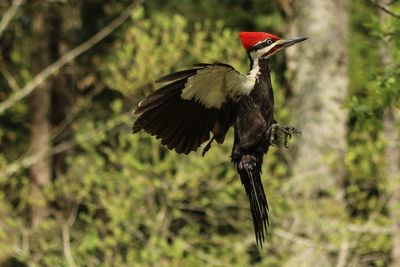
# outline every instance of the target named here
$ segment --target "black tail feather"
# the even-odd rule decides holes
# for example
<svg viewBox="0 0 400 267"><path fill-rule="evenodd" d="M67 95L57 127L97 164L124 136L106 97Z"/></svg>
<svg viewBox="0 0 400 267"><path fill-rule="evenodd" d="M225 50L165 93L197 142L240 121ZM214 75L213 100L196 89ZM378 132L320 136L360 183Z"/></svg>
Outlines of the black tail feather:
<svg viewBox="0 0 400 267"><path fill-rule="evenodd" d="M268 210L269 210L267 201L263 187L261 177L261 172L262 156L246 155L242 155L236 163L238 173L239 173L242 183L244 186L249 200L250 208L253 220L254 226L255 235L257 243L262 247L265 237L269 223L268 218Z"/></svg>

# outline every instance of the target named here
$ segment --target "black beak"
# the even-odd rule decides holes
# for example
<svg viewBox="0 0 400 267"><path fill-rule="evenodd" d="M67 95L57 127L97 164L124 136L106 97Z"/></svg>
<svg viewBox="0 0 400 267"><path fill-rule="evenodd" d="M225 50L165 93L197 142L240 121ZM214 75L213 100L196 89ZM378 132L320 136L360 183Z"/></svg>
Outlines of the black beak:
<svg viewBox="0 0 400 267"><path fill-rule="evenodd" d="M309 38L307 37L296 37L292 38L281 40L281 42L280 46L283 48L291 46L295 44L303 41Z"/></svg>

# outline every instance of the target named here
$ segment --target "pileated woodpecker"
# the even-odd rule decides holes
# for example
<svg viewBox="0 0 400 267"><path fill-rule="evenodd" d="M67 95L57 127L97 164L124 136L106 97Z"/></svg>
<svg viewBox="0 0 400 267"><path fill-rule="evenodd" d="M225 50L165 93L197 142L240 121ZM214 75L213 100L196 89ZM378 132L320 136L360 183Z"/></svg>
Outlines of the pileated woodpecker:
<svg viewBox="0 0 400 267"><path fill-rule="evenodd" d="M186 154L197 149L204 142L209 141L202 152L204 156L215 139L219 144L223 142L229 127L234 126L234 141L231 158L236 167L247 194L253 219L255 234L257 243L262 245L268 224L268 206L261 179L261 167L264 155L281 134L285 136L285 144L292 134L297 132L296 128L280 126L274 118L274 100L268 60L272 55L289 46L308 39L304 37L299 38L283 39L265 32L240 32L239 36L250 60L250 70L248 74L244 75L235 70L232 66L222 63L209 64L205 63L196 64L192 68L176 72L160 78L155 82L167 84L152 93L139 103L134 113L139 115L133 126L133 133L143 130L161 140L162 144L177 152ZM210 140L210 133L214 134Z"/></svg>

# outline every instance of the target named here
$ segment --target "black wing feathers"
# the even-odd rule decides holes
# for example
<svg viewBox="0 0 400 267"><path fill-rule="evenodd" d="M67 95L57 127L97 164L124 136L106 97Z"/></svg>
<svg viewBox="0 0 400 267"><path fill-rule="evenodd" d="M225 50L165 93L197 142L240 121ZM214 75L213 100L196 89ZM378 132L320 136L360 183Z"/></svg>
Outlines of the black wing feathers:
<svg viewBox="0 0 400 267"><path fill-rule="evenodd" d="M219 110L215 108L207 108L200 103L194 100L186 100L181 98L181 94L189 78L195 75L198 71L211 65L202 63L195 66L194 68L173 73L158 79L157 82L171 82L152 93L140 102L134 113L139 115L133 126L133 132L135 133L143 129L150 134L155 136L161 139L161 143L170 149L174 149L179 153L188 153L195 150L204 142L210 138L210 131L212 131L215 124L219 119ZM228 128L225 121L224 125L227 131Z"/></svg>
<svg viewBox="0 0 400 267"><path fill-rule="evenodd" d="M134 112L134 114L139 114L145 111L155 107L159 107L161 104L166 103L168 99L175 96L180 94L181 90L184 85L184 83L182 84L178 82L174 83L172 83L165 86L154 92L148 96L143 100L140 102L137 108Z"/></svg>

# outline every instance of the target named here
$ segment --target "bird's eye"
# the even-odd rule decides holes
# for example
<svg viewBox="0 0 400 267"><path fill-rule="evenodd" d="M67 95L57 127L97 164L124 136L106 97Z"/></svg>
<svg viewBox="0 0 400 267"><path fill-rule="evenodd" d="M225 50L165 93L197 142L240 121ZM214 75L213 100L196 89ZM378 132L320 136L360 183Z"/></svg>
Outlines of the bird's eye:
<svg viewBox="0 0 400 267"><path fill-rule="evenodd" d="M272 44L272 40L271 39L267 39L266 43L269 45Z"/></svg>

